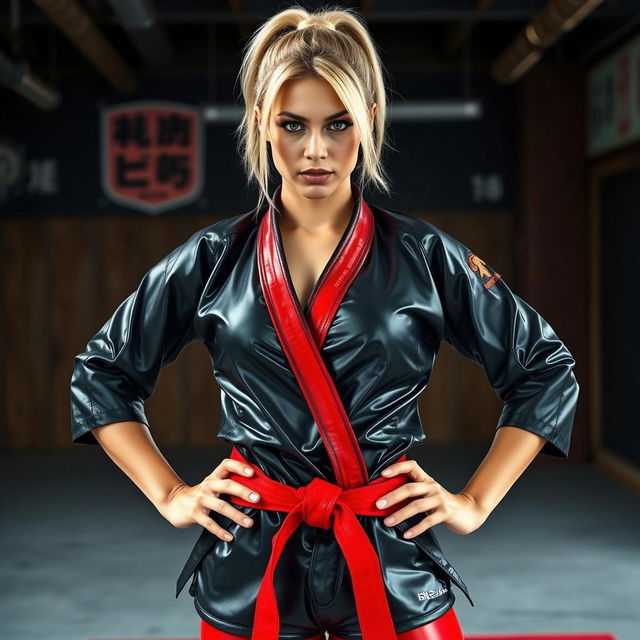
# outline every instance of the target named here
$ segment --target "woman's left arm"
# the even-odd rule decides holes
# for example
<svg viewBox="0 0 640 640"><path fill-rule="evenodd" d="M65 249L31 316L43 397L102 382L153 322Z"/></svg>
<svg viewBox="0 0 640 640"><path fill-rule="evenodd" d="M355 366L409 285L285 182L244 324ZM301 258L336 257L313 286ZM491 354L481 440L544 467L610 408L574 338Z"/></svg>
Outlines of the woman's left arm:
<svg viewBox="0 0 640 640"><path fill-rule="evenodd" d="M494 440L485 458L461 493L452 494L439 484L412 459L389 465L393 473L407 473L412 480L385 496L388 507L409 497L412 501L385 519L385 524L394 525L415 513L427 513L426 517L410 530L415 535L440 522L456 533L467 534L480 526L535 457L540 453L567 459L579 387L573 371L575 361L567 347L541 315L511 290L500 275L462 243L434 225L424 222L427 232L422 241L427 269L432 277L442 313L439 328L443 339L463 355L482 366L491 385L504 404L497 422Z"/></svg>
<svg viewBox="0 0 640 640"><path fill-rule="evenodd" d="M472 500L483 522L498 504L541 450L545 443L545 438L541 436L519 428L506 425L497 429L491 447L483 460L460 494L465 496Z"/></svg>
<svg viewBox="0 0 640 640"><path fill-rule="evenodd" d="M424 471L416 461L412 459L390 465L381 472L386 477L404 472L413 480L384 496L387 501L386 505L377 504L381 507L391 506L408 498L415 497L413 501L392 514L393 520L385 519L385 524L393 525L417 513L426 513L425 518L403 535L408 539L441 522L455 533L466 535L478 529L541 450L545 442L545 438L534 433L515 427L505 425L498 428L489 451L463 490L456 494L449 492Z"/></svg>
<svg viewBox="0 0 640 640"><path fill-rule="evenodd" d="M499 273L462 243L439 228L425 240L427 261L442 307L442 338L463 355L482 366L489 382L504 404L495 429L505 426L517 427L546 438L540 453L567 459L579 390L574 371L575 361L568 348L541 314L513 291Z"/></svg>

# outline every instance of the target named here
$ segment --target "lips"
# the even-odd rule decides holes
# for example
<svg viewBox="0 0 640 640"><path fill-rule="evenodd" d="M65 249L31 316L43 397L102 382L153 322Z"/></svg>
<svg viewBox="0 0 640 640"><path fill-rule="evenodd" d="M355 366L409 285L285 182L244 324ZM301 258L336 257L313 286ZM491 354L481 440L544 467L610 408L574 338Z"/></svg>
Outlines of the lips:
<svg viewBox="0 0 640 640"><path fill-rule="evenodd" d="M308 170L306 171L300 172L306 175L325 175L333 172L325 170L324 170Z"/></svg>

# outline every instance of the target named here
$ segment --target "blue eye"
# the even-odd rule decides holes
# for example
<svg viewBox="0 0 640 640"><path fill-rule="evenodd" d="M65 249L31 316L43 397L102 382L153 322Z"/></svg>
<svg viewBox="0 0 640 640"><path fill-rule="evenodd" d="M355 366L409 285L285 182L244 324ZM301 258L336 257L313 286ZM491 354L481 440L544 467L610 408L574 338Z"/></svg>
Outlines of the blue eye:
<svg viewBox="0 0 640 640"><path fill-rule="evenodd" d="M300 128L294 129L290 129L288 125L302 125L302 123L298 121L292 120L288 120L278 124L287 131L292 133L296 133L302 130ZM345 125L339 129L333 128L332 131L336 132L345 131L348 127L353 126L351 122L344 120L336 120L329 123L329 127L335 124L340 124Z"/></svg>
<svg viewBox="0 0 640 640"><path fill-rule="evenodd" d="M287 129L288 125L298 125L302 124L300 122L291 120L292 121L287 121L283 122L280 126L281 126L287 131L292 132L296 132L300 130L295 130Z"/></svg>
<svg viewBox="0 0 640 640"><path fill-rule="evenodd" d="M353 124L346 120L336 120L329 124L332 124L330 125L337 124L343 124L344 126L343 128L339 129L334 129L334 131L343 131L345 130L350 126Z"/></svg>

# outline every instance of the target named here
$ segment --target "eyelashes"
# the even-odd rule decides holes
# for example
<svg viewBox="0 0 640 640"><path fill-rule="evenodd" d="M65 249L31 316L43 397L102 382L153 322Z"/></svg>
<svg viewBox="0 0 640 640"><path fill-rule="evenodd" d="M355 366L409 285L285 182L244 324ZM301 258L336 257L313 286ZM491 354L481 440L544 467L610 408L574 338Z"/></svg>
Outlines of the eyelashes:
<svg viewBox="0 0 640 640"><path fill-rule="evenodd" d="M301 121L291 120L287 120L277 124L281 127L286 131L290 133L297 133L303 130L301 128L293 130L288 128L288 125L294 124L295 125L302 125ZM350 121L344 119L340 120L335 120L330 122L328 126L331 126L337 123L344 125L344 127L339 129L331 129L331 131L336 132L340 132L344 131L353 125Z"/></svg>

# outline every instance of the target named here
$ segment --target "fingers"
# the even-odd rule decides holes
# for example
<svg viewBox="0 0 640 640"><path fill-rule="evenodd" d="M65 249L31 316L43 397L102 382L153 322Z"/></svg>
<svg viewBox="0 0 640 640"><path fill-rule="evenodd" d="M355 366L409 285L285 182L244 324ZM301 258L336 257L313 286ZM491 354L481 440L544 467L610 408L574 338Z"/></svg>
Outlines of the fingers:
<svg viewBox="0 0 640 640"><path fill-rule="evenodd" d="M382 471L382 475L389 477L397 473L406 473L413 478L422 478L415 482L408 482L394 490L380 497L376 502L376 506L381 509L388 508L395 504L400 503L414 496L424 496L413 500L396 511L388 515L383 521L386 526L394 526L417 513L427 513L426 517L416 526L403 534L403 538L409 538L418 534L442 520L439 511L442 505L442 487L413 460L409 460L391 465L386 469Z"/></svg>
<svg viewBox="0 0 640 640"><path fill-rule="evenodd" d="M247 466L240 461L229 458L224 458L209 477L220 478L228 477L229 473L234 472L249 477L254 475L253 469Z"/></svg>
<svg viewBox="0 0 640 640"><path fill-rule="evenodd" d="M254 475L253 469L236 460L225 458L205 480L202 484L207 492L211 492L213 496L206 494L200 498L200 503L208 510L212 510L225 516L241 526L248 528L253 525L253 520L244 513L228 502L217 497L221 494L235 495L251 502L256 502L260 501L260 495L238 482L227 477L231 473L241 474L245 476L250 477ZM196 517L199 523L220 538L226 540L233 540L233 535L218 524L203 511Z"/></svg>
<svg viewBox="0 0 640 640"><path fill-rule="evenodd" d="M240 483L227 477L232 472L250 477L255 472L251 468L246 466L239 461L228 458L224 458L215 470L205 480L205 486L211 487L216 497L221 493L235 495L251 502L258 502L260 498L259 494L246 487Z"/></svg>
<svg viewBox="0 0 640 640"><path fill-rule="evenodd" d="M221 526L211 518L199 512L195 517L195 520L202 526L218 537L223 540L229 541L233 540L233 535Z"/></svg>
<svg viewBox="0 0 640 640"><path fill-rule="evenodd" d="M234 480L227 478L222 479L211 479L206 481L205 485L213 491L216 498L219 494L223 494L235 495L251 502L257 503L260 499L260 495L247 487Z"/></svg>
<svg viewBox="0 0 640 640"><path fill-rule="evenodd" d="M436 483L433 481L429 481L406 483L394 490L380 497L376 502L376 506L381 509L385 508L402 501L407 498L418 495L427 495L434 492Z"/></svg>
<svg viewBox="0 0 640 640"><path fill-rule="evenodd" d="M403 538L408 539L416 536L422 533L431 527L443 521L441 515L440 517L435 513L431 513L424 518L415 525L410 529L403 534Z"/></svg>
<svg viewBox="0 0 640 640"><path fill-rule="evenodd" d="M439 497L429 497L415 500L387 517L383 521L386 526L394 526L414 515L418 513L427 514L427 517L431 516L437 509L440 504ZM413 527L414 533L417 527ZM426 526L421 531L427 528Z"/></svg>
<svg viewBox="0 0 640 640"><path fill-rule="evenodd" d="M416 460L411 459L400 462L393 463L380 472L383 477L390 477L398 474L399 473L407 473L414 481L423 481L432 479L430 475L420 467Z"/></svg>
<svg viewBox="0 0 640 640"><path fill-rule="evenodd" d="M240 525L246 528L253 526L253 520L247 515L224 500L217 498L206 497L201 502L209 509L221 514ZM212 519L205 515L203 520L213 523L215 529L225 534L230 533L216 523ZM208 526L207 528L218 535L219 534ZM230 540L234 538L224 536L224 539Z"/></svg>

